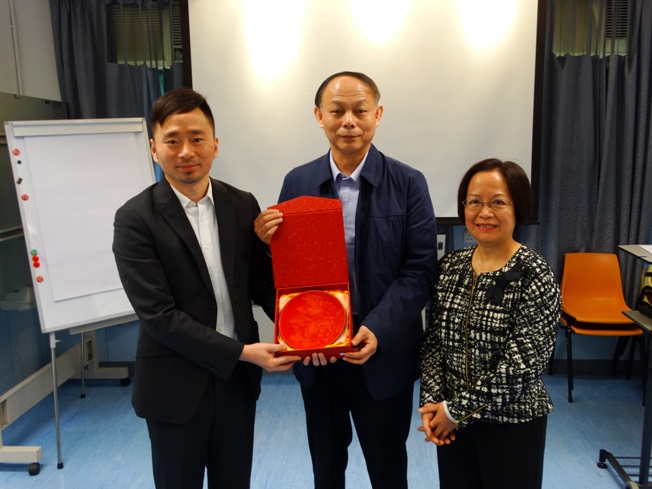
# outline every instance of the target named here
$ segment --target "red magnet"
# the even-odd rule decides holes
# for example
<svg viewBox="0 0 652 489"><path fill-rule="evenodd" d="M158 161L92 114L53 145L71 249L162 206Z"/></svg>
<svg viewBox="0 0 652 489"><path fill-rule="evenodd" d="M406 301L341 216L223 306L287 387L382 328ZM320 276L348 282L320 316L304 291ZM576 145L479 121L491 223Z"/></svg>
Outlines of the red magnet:
<svg viewBox="0 0 652 489"><path fill-rule="evenodd" d="M36 281L40 283L44 281L44 280L43 276L37 276L36 279Z"/></svg>
<svg viewBox="0 0 652 489"><path fill-rule="evenodd" d="M21 198L23 201L27 201L29 198L30 197L26 194L22 194L21 197Z"/></svg>
<svg viewBox="0 0 652 489"><path fill-rule="evenodd" d="M20 155L20 151L19 149L15 149L12 151L13 155L17 156Z"/></svg>

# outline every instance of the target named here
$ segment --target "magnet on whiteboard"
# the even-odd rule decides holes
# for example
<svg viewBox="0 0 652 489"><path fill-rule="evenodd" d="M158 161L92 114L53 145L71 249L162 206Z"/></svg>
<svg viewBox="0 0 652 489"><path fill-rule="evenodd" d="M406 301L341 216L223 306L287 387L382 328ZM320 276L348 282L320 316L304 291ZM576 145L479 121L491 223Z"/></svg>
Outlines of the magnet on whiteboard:
<svg viewBox="0 0 652 489"><path fill-rule="evenodd" d="M26 194L22 194L21 198L23 201L27 201L29 198L30 197Z"/></svg>
<svg viewBox="0 0 652 489"><path fill-rule="evenodd" d="M17 156L20 155L20 151L19 149L15 149L12 151L13 155Z"/></svg>
<svg viewBox="0 0 652 489"><path fill-rule="evenodd" d="M36 279L36 281L40 283L44 281L44 277L42 276L37 276Z"/></svg>

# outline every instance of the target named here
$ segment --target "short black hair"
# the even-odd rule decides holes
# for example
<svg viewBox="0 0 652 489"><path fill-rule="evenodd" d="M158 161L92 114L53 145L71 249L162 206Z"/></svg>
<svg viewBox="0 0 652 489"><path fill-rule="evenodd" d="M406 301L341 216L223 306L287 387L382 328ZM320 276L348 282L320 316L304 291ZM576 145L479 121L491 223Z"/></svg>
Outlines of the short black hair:
<svg viewBox="0 0 652 489"><path fill-rule="evenodd" d="M463 201L467 198L468 187L472 178L479 172L497 170L501 173L505 180L514 206L516 226L522 224L530 217L533 207L533 194L530 182L524 170L516 163L509 161L504 162L498 159L493 158L489 158L474 164L464 175L459 185L457 206L459 218L464 222L465 218Z"/></svg>
<svg viewBox="0 0 652 489"><path fill-rule="evenodd" d="M214 117L205 97L192 89L185 87L181 87L168 91L155 101L150 114L150 123L152 132L157 125L162 126L169 117L176 114L184 114L192 111L198 108L205 114L214 132L215 128Z"/></svg>
<svg viewBox="0 0 652 489"><path fill-rule="evenodd" d="M323 94L328 85L333 79L346 76L356 78L370 88L373 94L376 106L380 100L380 92L375 82L368 76L362 73L350 71L343 71L334 74L325 79L317 90L315 98L315 107L320 108Z"/></svg>

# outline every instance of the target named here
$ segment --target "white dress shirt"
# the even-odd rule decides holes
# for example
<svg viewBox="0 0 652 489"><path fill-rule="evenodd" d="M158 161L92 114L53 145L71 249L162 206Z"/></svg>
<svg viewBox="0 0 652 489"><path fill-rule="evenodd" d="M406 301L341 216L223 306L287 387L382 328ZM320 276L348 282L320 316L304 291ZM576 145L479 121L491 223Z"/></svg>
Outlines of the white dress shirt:
<svg viewBox="0 0 652 489"><path fill-rule="evenodd" d="M237 339L235 332L233 312L222 264L219 241L219 233L212 191L212 185L209 180L207 195L196 204L176 189L172 187L180 202L193 229L201 248L210 276L218 309L217 313L216 330L220 333L232 338Z"/></svg>

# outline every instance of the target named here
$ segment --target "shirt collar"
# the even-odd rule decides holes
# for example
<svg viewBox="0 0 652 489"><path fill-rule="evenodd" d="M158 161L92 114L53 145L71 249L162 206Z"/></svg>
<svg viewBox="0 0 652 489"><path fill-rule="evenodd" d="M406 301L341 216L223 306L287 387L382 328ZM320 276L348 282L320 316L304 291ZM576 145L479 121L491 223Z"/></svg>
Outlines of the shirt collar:
<svg viewBox="0 0 652 489"><path fill-rule="evenodd" d="M176 195L180 202L183 208L185 209L189 207L195 206L195 203L175 188L174 186L170 185L173 191ZM213 198L212 184L209 178L207 195L200 200L204 200L207 196L215 208L215 205Z"/></svg>
<svg viewBox="0 0 652 489"><path fill-rule="evenodd" d="M349 178L353 179L356 183L359 183L359 178L366 161L369 152L367 152L360 163L349 177ZM332 172L333 180L336 181L339 174L341 174L346 177L339 169L335 163L332 156L332 152L329 152L329 157L331 172Z"/></svg>

